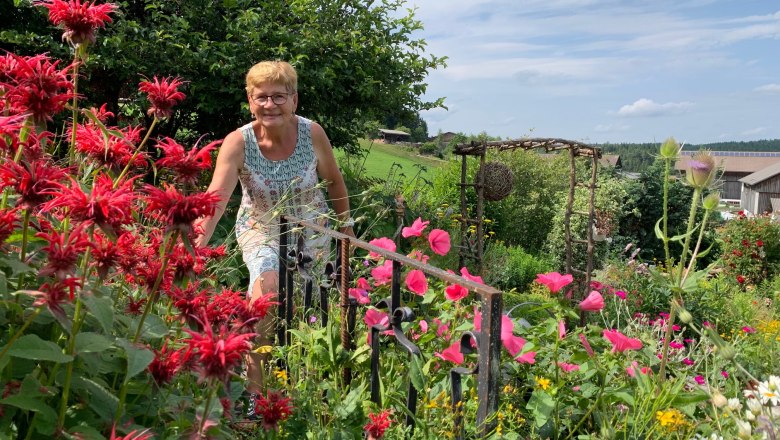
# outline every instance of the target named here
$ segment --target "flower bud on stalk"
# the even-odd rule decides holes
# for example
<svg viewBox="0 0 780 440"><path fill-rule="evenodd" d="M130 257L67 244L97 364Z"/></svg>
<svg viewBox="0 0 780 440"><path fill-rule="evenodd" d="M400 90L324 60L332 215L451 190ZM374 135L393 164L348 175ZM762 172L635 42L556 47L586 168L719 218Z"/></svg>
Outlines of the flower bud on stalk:
<svg viewBox="0 0 780 440"><path fill-rule="evenodd" d="M683 307L679 307L678 312L678 316L681 322L685 324L689 324L692 320L692 316L691 313L684 308Z"/></svg>
<svg viewBox="0 0 780 440"><path fill-rule="evenodd" d="M660 150L660 154L663 159L672 160L676 159L678 155L680 150L680 146L674 138L670 137L662 143Z"/></svg>
<svg viewBox="0 0 780 440"><path fill-rule="evenodd" d="M718 207L720 200L720 195L717 191L709 194L703 199L703 203L702 205L704 209L710 211L714 210Z"/></svg>
<svg viewBox="0 0 780 440"><path fill-rule="evenodd" d="M715 407L720 408L724 407L728 402L727 398L717 390L714 390L711 394L711 398L712 402Z"/></svg>
<svg viewBox="0 0 780 440"><path fill-rule="evenodd" d="M686 177L688 183L695 188L702 189L708 188L714 180L716 172L715 159L707 152L702 151L695 154L688 163L689 167Z"/></svg>

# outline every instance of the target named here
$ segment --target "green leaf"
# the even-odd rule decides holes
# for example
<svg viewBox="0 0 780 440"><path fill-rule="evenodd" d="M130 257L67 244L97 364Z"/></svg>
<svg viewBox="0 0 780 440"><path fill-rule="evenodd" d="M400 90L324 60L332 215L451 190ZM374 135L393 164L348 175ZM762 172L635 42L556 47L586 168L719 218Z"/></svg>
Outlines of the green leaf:
<svg viewBox="0 0 780 440"><path fill-rule="evenodd" d="M87 398L86 400L91 408L105 421L111 421L115 415L118 405L119 399L111 392L103 386L93 380L78 376L73 378L73 386L74 390L82 390Z"/></svg>
<svg viewBox="0 0 780 440"><path fill-rule="evenodd" d="M97 320L99 322L105 333L110 333L113 328L114 317L113 302L110 297L98 297L94 295L82 295L82 301Z"/></svg>
<svg viewBox="0 0 780 440"><path fill-rule="evenodd" d="M695 390L690 392L680 393L676 395L672 402L672 406L677 407L681 407L687 405L694 404L708 400L710 398L708 394L701 390Z"/></svg>
<svg viewBox="0 0 780 440"><path fill-rule="evenodd" d="M693 235L699 227L701 225L697 224L696 226L691 229L692 230L684 234L678 235L673 237L668 241L672 242L675 242L680 241Z"/></svg>
<svg viewBox="0 0 780 440"><path fill-rule="evenodd" d="M547 423L554 408L554 401L552 397L542 390L535 390L526 406L533 416L536 427L542 427Z"/></svg>
<svg viewBox="0 0 780 440"><path fill-rule="evenodd" d="M34 334L29 334L19 338L8 351L8 354L12 356L26 359L46 361L51 361L57 363L65 363L73 360L72 356L64 354L61 347L50 341L45 341Z"/></svg>
<svg viewBox="0 0 780 440"><path fill-rule="evenodd" d="M420 356L411 355L411 359L410 368L409 374L412 385L419 391L424 391L426 388L426 379L423 373L423 369L422 360Z"/></svg>
<svg viewBox="0 0 780 440"><path fill-rule="evenodd" d="M75 348L76 353L100 352L112 347L112 341L100 334L92 332L81 332L76 335Z"/></svg>
<svg viewBox="0 0 780 440"><path fill-rule="evenodd" d="M435 291L431 290L430 290L424 295L422 303L427 304L431 303L436 299L437 295Z"/></svg>
<svg viewBox="0 0 780 440"><path fill-rule="evenodd" d="M33 376L27 375L22 383L19 393L0 400L0 404L13 406L23 410L35 412L39 414L39 423L35 424L39 432L45 435L49 435L53 433L57 416L55 410L46 404L44 400L48 396L41 392L41 384Z"/></svg>
<svg viewBox="0 0 780 440"><path fill-rule="evenodd" d="M150 339L156 339L164 337L168 335L169 328L167 326L165 322L159 315L149 314L144 321L142 334L145 338Z"/></svg>
<svg viewBox="0 0 780 440"><path fill-rule="evenodd" d="M133 377L145 370L154 358L154 353L151 351L145 348L135 346L130 342L124 339L118 339L117 342L125 351L127 359L127 373L125 379L125 384Z"/></svg>
<svg viewBox="0 0 780 440"><path fill-rule="evenodd" d="M340 419L344 420L355 414L358 407L362 404L364 387L357 387L350 391L350 392L334 409L334 415Z"/></svg>
<svg viewBox="0 0 780 440"><path fill-rule="evenodd" d="M657 238L661 240L665 239L664 238L664 235L660 227L660 225L663 219L663 217L656 222L655 227L655 233Z"/></svg>
<svg viewBox="0 0 780 440"><path fill-rule="evenodd" d="M6 258L0 258L0 262L5 266L12 270L11 276L16 276L23 273L30 273L35 272L35 269L28 265L20 261L15 255L11 255Z"/></svg>

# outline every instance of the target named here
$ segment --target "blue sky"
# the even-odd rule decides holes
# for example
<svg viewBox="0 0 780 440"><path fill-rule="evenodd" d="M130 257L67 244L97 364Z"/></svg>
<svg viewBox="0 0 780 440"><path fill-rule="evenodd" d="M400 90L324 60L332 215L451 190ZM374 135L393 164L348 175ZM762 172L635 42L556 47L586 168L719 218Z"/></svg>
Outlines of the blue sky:
<svg viewBox="0 0 780 440"><path fill-rule="evenodd" d="M447 110L437 109L421 113L433 136L440 130L475 134L483 131L502 138L553 137L594 143L611 142L659 142L670 136L687 143L702 143L780 138L780 0L408 0L407 7L417 7L415 15L426 27L415 35L426 40L429 53L449 57L448 66L430 73L426 98L446 97Z"/></svg>

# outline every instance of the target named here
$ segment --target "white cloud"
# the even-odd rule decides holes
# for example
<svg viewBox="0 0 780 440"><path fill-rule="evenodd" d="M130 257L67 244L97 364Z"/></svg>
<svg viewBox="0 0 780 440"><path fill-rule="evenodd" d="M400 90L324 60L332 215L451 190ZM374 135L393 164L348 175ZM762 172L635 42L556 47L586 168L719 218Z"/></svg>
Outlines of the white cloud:
<svg viewBox="0 0 780 440"><path fill-rule="evenodd" d="M757 127L752 129L746 130L741 133L744 136L752 136L760 134L766 131L766 127Z"/></svg>
<svg viewBox="0 0 780 440"><path fill-rule="evenodd" d="M767 84L756 88L753 90L757 92L768 93L780 93L780 84L774 83L770 84Z"/></svg>
<svg viewBox="0 0 780 440"><path fill-rule="evenodd" d="M632 117L658 116L683 113L688 111L694 104L686 101L682 102L671 102L660 104L645 98L641 98L631 104L625 105L620 108L617 113L619 116Z"/></svg>

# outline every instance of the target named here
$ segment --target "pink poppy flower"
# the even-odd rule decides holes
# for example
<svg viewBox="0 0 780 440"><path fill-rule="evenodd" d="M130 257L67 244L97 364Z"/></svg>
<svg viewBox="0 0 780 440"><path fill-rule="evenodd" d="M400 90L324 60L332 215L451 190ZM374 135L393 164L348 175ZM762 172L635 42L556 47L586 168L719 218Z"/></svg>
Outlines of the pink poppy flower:
<svg viewBox="0 0 780 440"><path fill-rule="evenodd" d="M579 371L580 369L580 365L574 364L570 364L562 362L558 362L558 367L563 371L567 373L574 371Z"/></svg>
<svg viewBox="0 0 780 440"><path fill-rule="evenodd" d="M361 277L356 281L357 287L357 288L369 291L370 289L371 291L371 286L369 282L363 277Z"/></svg>
<svg viewBox="0 0 780 440"><path fill-rule="evenodd" d="M407 288L411 291L420 296L424 296L428 289L427 281L424 273L420 270L411 270L407 275L405 280Z"/></svg>
<svg viewBox="0 0 780 440"><path fill-rule="evenodd" d="M559 339L563 339L565 337L566 333L566 329L565 322L564 320L560 320L558 324L558 331Z"/></svg>
<svg viewBox="0 0 780 440"><path fill-rule="evenodd" d="M375 286L380 286L389 283L392 279L392 268L393 264L391 260L386 260L383 265L372 269L371 274L374 279Z"/></svg>
<svg viewBox="0 0 780 440"><path fill-rule="evenodd" d="M604 308L604 303L602 295L598 292L594 290L579 304L579 308L583 311L598 311Z"/></svg>
<svg viewBox="0 0 780 440"><path fill-rule="evenodd" d="M378 324L387 328L390 324L388 315L386 312L382 312L376 309L370 308L367 309L363 319L369 330L367 336L367 342L370 346L371 340L371 329L373 326ZM387 330L382 333L385 334L392 334L392 330Z"/></svg>
<svg viewBox="0 0 780 440"><path fill-rule="evenodd" d="M456 342L442 352L435 352L434 355L444 360L452 362L458 365L462 364L464 360L464 356L460 350L460 341Z"/></svg>
<svg viewBox="0 0 780 440"><path fill-rule="evenodd" d="M392 252L396 252L396 245L394 241L386 237L380 237L382 238L377 238L370 241L369 240L369 244L373 245ZM370 250L369 255L372 258L377 259L381 257L378 253L372 252Z"/></svg>
<svg viewBox="0 0 780 440"><path fill-rule="evenodd" d="M460 270L460 272L462 277L479 284L485 284L481 276L474 275L470 274L467 268L463 266Z"/></svg>
<svg viewBox="0 0 780 440"><path fill-rule="evenodd" d="M450 238L449 233L443 230L439 229L435 229L431 231L428 237L428 240L432 251L437 254L442 256L447 254L451 247Z"/></svg>
<svg viewBox="0 0 780 440"><path fill-rule="evenodd" d="M404 227L401 233L403 238L406 238L414 236L417 237L421 236L424 229L429 225L430 221L422 221L421 217L418 217L413 223L410 227Z"/></svg>
<svg viewBox="0 0 780 440"><path fill-rule="evenodd" d="M535 281L548 287L551 293L558 293L561 289L569 284L573 281L573 277L571 274L563 275L557 272L551 272L546 274L538 274Z"/></svg>
<svg viewBox="0 0 780 440"><path fill-rule="evenodd" d="M469 294L468 290L464 287L457 284L452 284L445 289L445 297L452 301L457 301L464 298Z"/></svg>
<svg viewBox="0 0 780 440"><path fill-rule="evenodd" d="M611 342L613 346L612 352L623 352L629 350L638 350L642 348L643 344L639 339L630 338L616 330L605 330L603 332L603 336Z"/></svg>

